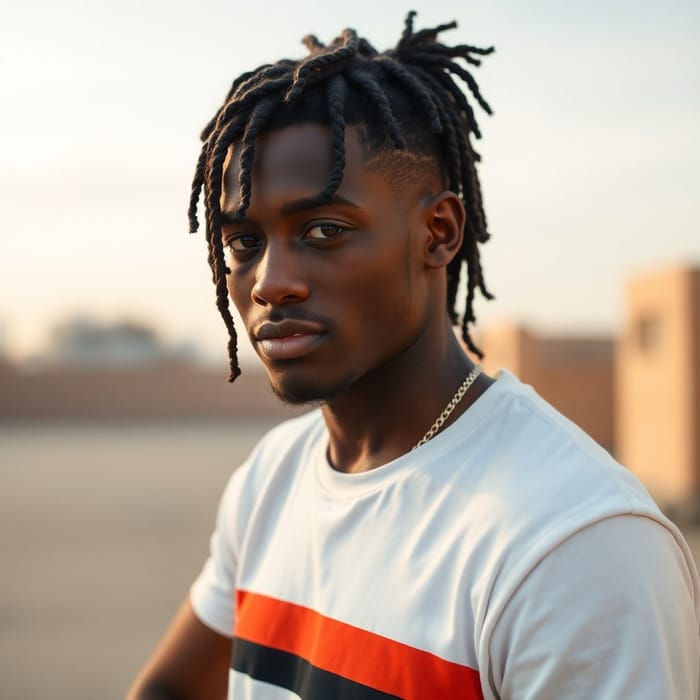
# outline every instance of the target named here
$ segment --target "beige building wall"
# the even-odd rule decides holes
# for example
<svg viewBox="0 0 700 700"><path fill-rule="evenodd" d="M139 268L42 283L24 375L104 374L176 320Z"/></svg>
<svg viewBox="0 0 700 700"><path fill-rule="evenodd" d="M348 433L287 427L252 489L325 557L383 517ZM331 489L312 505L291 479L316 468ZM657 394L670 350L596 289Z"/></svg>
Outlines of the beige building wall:
<svg viewBox="0 0 700 700"><path fill-rule="evenodd" d="M581 337L559 337L540 335L517 324L506 324L485 329L478 339L485 353L484 368L490 375L502 368L510 370L524 382L533 386L540 395L583 429L605 448L614 453L614 342L611 338Z"/></svg>
<svg viewBox="0 0 700 700"><path fill-rule="evenodd" d="M618 382L617 440L622 461L642 480L662 504L678 503L697 492L700 486L700 438L697 424L700 413L700 399L698 389L700 378L700 269L684 268L670 268L635 277L628 283L626 297L626 320L620 336L617 350Z"/></svg>
<svg viewBox="0 0 700 700"><path fill-rule="evenodd" d="M296 415L309 408L285 406L272 392L265 372L244 368L243 373L233 385L226 383L227 369L223 366L217 369L200 368L183 362L165 362L149 365L129 367L48 367L32 372L24 372L0 360L0 419L89 420L207 419L232 417L251 418L278 416L282 418Z"/></svg>

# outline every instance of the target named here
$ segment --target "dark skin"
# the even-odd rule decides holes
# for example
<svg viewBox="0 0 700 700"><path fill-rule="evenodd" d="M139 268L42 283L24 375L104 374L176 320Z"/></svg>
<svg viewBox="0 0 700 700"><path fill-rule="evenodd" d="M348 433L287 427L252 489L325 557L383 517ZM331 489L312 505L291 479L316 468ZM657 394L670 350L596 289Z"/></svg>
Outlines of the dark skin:
<svg viewBox="0 0 700 700"><path fill-rule="evenodd" d="M222 201L224 245L229 248L229 291L276 392L287 401L320 401L330 437L329 458L335 469L358 473L385 464L410 450L432 424L473 366L455 337L446 310L446 267L461 245L465 212L456 194L443 190L437 170L423 169L409 191L396 191L389 172L372 167L356 126L347 128L345 173L335 201L324 205L315 200L326 183L330 169L330 133L324 126L304 125L278 130L257 139L251 202L242 221L236 215L239 205L237 151L228 159ZM489 383L483 377L450 418L454 420ZM265 338L272 333L282 338Z"/></svg>
<svg viewBox="0 0 700 700"><path fill-rule="evenodd" d="M204 625L196 616L187 598L181 606L154 652L136 678L126 696L126 700L196 700L200 698L225 699L232 646L231 639L221 635Z"/></svg>
<svg viewBox="0 0 700 700"><path fill-rule="evenodd" d="M224 246L228 247L229 291L276 392L288 402L319 402L329 433L328 457L335 470L360 472L379 467L410 451L434 422L473 366L453 331L446 310L446 267L461 245L465 213L458 195L444 189L437 170L421 169L412 185L397 191L386 164L377 169L362 146L357 126L346 129L346 171L334 202L322 204L317 201L330 173L330 133L324 126L306 125L290 127L261 136L256 143L251 202L244 219L239 218L238 151L228 159L222 201ZM197 618L186 600L165 636L132 687L127 699L224 697L232 642L206 627ZM447 428L493 381L482 373L446 422Z"/></svg>

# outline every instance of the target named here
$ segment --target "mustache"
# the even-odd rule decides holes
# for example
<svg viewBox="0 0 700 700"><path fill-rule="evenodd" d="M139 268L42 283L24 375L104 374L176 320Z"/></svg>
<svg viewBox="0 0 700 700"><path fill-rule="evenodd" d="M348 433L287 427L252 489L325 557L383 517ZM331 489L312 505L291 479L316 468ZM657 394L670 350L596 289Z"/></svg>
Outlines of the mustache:
<svg viewBox="0 0 700 700"><path fill-rule="evenodd" d="M257 327L265 322L278 323L285 321L297 321L313 323L323 326L329 331L334 328L334 324L331 319L321 315L310 313L301 308L278 308L273 309L267 314L256 318L251 327Z"/></svg>

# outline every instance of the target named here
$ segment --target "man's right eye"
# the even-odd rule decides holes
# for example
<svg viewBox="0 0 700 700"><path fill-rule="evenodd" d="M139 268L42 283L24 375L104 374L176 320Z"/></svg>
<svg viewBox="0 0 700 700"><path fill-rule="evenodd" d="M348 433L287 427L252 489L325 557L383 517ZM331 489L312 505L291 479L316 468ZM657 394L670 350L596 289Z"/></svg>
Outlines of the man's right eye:
<svg viewBox="0 0 700 700"><path fill-rule="evenodd" d="M259 237L253 234L244 233L228 239L225 246L233 252L245 252L260 246L261 244Z"/></svg>

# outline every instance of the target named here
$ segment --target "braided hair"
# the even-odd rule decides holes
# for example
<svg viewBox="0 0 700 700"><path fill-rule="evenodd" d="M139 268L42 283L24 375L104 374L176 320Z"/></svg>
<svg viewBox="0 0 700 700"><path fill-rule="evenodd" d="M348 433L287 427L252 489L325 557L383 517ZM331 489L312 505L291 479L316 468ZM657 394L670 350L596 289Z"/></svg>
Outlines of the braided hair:
<svg viewBox="0 0 700 700"><path fill-rule="evenodd" d="M188 210L191 233L198 230L197 208L203 190L205 203L208 258L216 291L216 302L229 334L230 383L240 374L237 352L237 336L229 305L226 277L228 273L221 233L221 199L224 164L229 148L235 143L240 149L240 205L236 215L243 216L250 202L255 140L264 131L302 123L316 123L331 127L333 168L321 196L330 200L342 181L345 159L345 125L362 124L370 154L404 163L404 177L415 177L415 159L410 169L411 156L427 156L439 166L448 188L459 195L467 212L462 248L447 267L447 310L453 326L460 323L455 305L462 270L466 270L466 306L461 321L461 335L468 349L479 357L483 355L472 339L468 328L475 320L473 305L477 288L486 299L492 298L484 283L478 246L489 238L476 165L480 158L471 145L471 136L482 137L471 104L454 79L458 77L466 84L469 94L487 114L492 113L471 73L456 61L460 58L472 66L481 65L478 56L490 54L494 49L462 45L448 46L437 40L440 33L457 26L455 21L414 32L414 11L408 13L404 28L396 47L381 54L352 29L346 29L328 47L311 34L302 39L310 54L300 61L284 59L243 74L234 81L221 107L201 133L203 144L196 167Z"/></svg>

